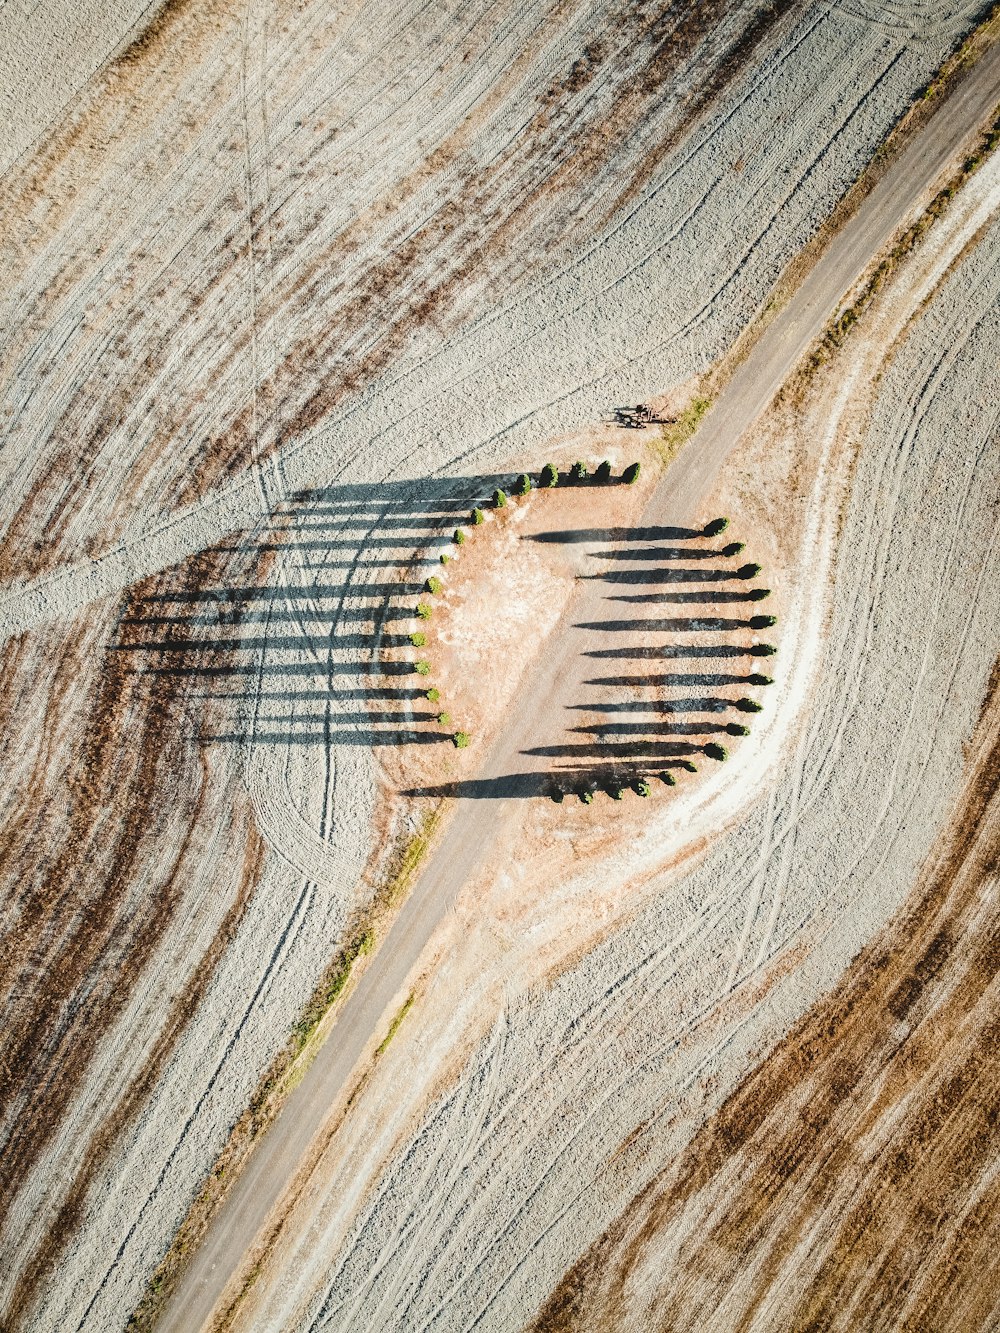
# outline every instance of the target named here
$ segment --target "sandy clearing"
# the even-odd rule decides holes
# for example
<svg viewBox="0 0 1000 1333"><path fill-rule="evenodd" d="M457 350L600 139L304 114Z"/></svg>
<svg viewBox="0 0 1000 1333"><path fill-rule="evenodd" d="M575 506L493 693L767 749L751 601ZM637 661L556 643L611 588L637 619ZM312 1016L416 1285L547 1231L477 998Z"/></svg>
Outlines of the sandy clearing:
<svg viewBox="0 0 1000 1333"><path fill-rule="evenodd" d="M407 1135L421 1098L399 1105L398 1088L431 1085L435 1057L416 1033L442 1033L448 1004L456 1043L478 996L455 1014L455 995L473 982L461 974L469 943L481 900L446 933L428 994L409 1015L413 1046L381 1069L368 1118L359 1115L305 1211L302 1248L282 1250L280 1269L246 1311L242 1326L362 1327L375 1309L383 1327L512 1327L529 1316L545 1271L554 1275L626 1184L630 1192L682 1146L699 1121L903 902L962 781L964 742L973 729L995 648L990 570L995 568L994 380L997 225L934 296L887 366L883 358L913 306L887 302L883 321L846 352L859 390L841 405L839 447L862 440L842 527L823 677L807 724L772 793L690 873L655 881L657 900L546 990L519 993L510 937L501 939L485 1013L503 977L506 1009L492 1036L470 1059L461 1077ZM946 239L920 253L901 293L917 295L966 243L973 208ZM402 1134L381 1182L345 1236L344 1228L360 1194L358 1168L377 1171L388 1141ZM805 439L830 412L837 375L830 371L795 428ZM980 208L995 208L994 181L978 182ZM836 835L859 821L869 831L859 840ZM873 407L866 386L873 372L882 375ZM887 505L895 521L875 529L874 518ZM870 763L871 746L887 752L884 767ZM462 952L448 948L453 929Z"/></svg>
<svg viewBox="0 0 1000 1333"><path fill-rule="evenodd" d="M10 507L24 499L24 459L58 482L51 501L76 509L58 557L80 563L4 606L4 632L49 620L44 633L63 634L67 614L219 539L302 486L484 471L511 451L700 369L739 329L777 273L965 23L958 9L921 41L819 11L775 29L742 79L654 172L643 192L586 246L553 247L545 272L523 274L497 295L488 281L456 306L457 329L428 327L399 353L394 366L306 431L304 445L175 521L162 515L165 494L185 482L204 445L256 396L258 420L280 421L265 385L251 384L253 357L263 377L275 353L336 319L340 295L362 284L371 255L426 212L436 187L431 179L412 214L380 224L372 180L394 156L401 118L419 125L423 94L386 76L390 92L359 125L340 167L333 137L370 93L363 79L384 40L379 15L359 7L332 36L319 5L270 52L257 16L237 43L244 11L229 17L197 56L181 43L183 75L153 67L98 94L103 130L83 157L81 136L41 162L24 187L43 186L37 201L15 194L5 254L21 285L4 287L10 332L4 452L17 479L1 491ZM258 700L279 717L279 739L265 741L238 716L235 728L254 773L258 812L276 849L245 921L213 977L196 1030L185 1034L134 1124L90 1187L70 1251L30 1317L36 1327L119 1327L232 1123L371 883L361 878L370 848L374 761L367 749L340 739L326 747L294 744L283 724L299 709L357 667L355 646L326 653L326 646L371 599L343 587L364 579L373 525L384 508L359 527L338 516L345 546L282 572L278 607L257 606L269 645L279 636L281 612L333 607L304 643L276 649L265 671L251 659L253 687L220 711ZM114 1047L136 1022L125 1060L162 1026L178 960L196 957L200 925L147 969L141 1001L114 1031L72 1124L105 1123L122 1077ZM525 97L576 58L584 34L607 22L606 13L577 8L567 29L545 18L544 41L527 43ZM282 146L305 169L289 179L270 237L258 234L248 276L246 205L268 191L259 166L284 162ZM66 1136L25 1189L35 1236L44 1228L81 1146ZM517 121L521 108L509 85L497 85L503 52L470 63L513 109L483 133L487 156ZM374 220L355 267L331 247L352 209ZM323 101L348 46L356 78L323 128ZM283 414L313 400L323 358L299 368ZM427 33L417 33L398 55L418 83L428 70ZM13 557L32 551L51 512L43 503L10 546ZM698 50L664 104L668 121L707 54ZM337 169L353 183L337 213L321 190ZM617 163L599 183L577 183L585 199L618 192ZM663 136L664 122L652 117L626 146L629 154ZM435 127L442 134L467 103L443 94ZM506 209L549 168L544 153L503 203ZM764 124L772 128L746 170L730 168ZM261 80L258 71L298 65L302 79ZM80 458L81 429L100 451L89 472ZM54 475L52 445L69 444L67 472ZM4 1271L12 1281L32 1257L27 1244ZM206 856L202 874L231 851L222 837ZM123 544L96 565L81 553L102 550L122 533ZM302 277L303 287L269 310L270 284L283 293ZM411 166L432 147L405 136ZM504 39L516 48L527 30L513 23ZM791 132L768 111L789 106ZM564 215L542 212L541 234ZM123 419L106 409L119 400L130 404ZM243 89L260 94L256 108L242 103ZM627 62L610 80L634 80ZM304 147L323 133L322 154ZM312 585L340 590L325 601ZM195 676L206 694L219 682ZM529 27L540 12L519 10ZM196 875L187 887L211 892Z"/></svg>

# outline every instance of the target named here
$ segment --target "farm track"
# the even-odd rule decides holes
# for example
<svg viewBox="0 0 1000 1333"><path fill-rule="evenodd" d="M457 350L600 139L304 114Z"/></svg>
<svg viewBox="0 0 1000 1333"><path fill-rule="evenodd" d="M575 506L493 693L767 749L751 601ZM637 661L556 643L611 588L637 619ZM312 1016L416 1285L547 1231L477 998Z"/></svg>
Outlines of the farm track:
<svg viewBox="0 0 1000 1333"><path fill-rule="evenodd" d="M960 8L922 43L836 13L758 17L753 6L712 9L713 40L680 25L664 60L656 55L674 20L647 6L621 27L611 5L556 11L537 3L475 9L464 30L423 4L403 6L391 31L360 3L336 18L316 3L298 15L218 2L195 14L172 8L150 39L104 69L54 138L7 174L0 237L5 275L0 387L5 436L3 633L23 669L5 721L9 753L7 940L31 955L4 995L9 1028L46 1034L15 1079L4 1140L19 1196L3 1220L4 1307L35 1328L106 1328L120 1323L363 895L375 814L374 760L326 703L320 744L306 746L285 723L309 695L358 687L354 616L370 608L374 657L392 604L365 589L385 580L369 554L395 508L374 507L350 533L345 566L282 537L266 575L248 576L272 516L308 485L490 470L514 448L701 367L731 340L820 213L825 213L968 18ZM269 582L295 618L291 632L266 599L259 639L296 638L288 652L220 649L245 692L213 675L207 649L190 675L99 676L148 594L169 596L203 575L200 551L221 551L208 589L223 606L228 589ZM120 688L136 705L122 751L145 735L157 816L132 846L141 810L92 787L87 768L97 700ZM62 810L73 807L75 881L52 881ZM636 995L614 984L583 1018L621 1023ZM569 95L565 85L594 31L609 30L610 44ZM488 1063L492 1101L507 1110L500 1076L514 1060L506 1034ZM457 1102L455 1126L475 1159L480 1102ZM166 905L156 875L180 846L190 849ZM27 930L28 875L44 918L40 944ZM91 852L119 841L134 860L116 871ZM372 1295L385 1312L415 1297L398 1284ZM698 931L677 938L671 957L696 956ZM106 900L106 949L88 932ZM198 769L207 805L180 795L194 786ZM177 702L156 714L150 701L173 691ZM572 1053L578 1017L559 1034ZM786 124L767 119L775 105L790 107ZM56 681L49 664L76 653ZM397 268L383 261L415 240ZM630 94L650 76L647 101ZM754 139L747 166L731 168Z"/></svg>
<svg viewBox="0 0 1000 1333"><path fill-rule="evenodd" d="M162 1326L166 1328L200 1327L304 1153L331 1106L345 1091L352 1069L447 907L474 875L485 845L511 821L511 810L472 802L458 812L433 864L417 884L387 942L341 1014L345 1040L326 1047L287 1107L288 1132L265 1141L224 1207L202 1250L195 1256ZM926 191L993 107L1000 53L994 50L955 102L939 114L895 166L761 340L718 403L695 448L682 455L647 511L645 523L683 524L701 505L724 458L821 330L834 307L911 209L910 200ZM732 990L756 975L776 952L774 936L787 891L795 833L819 795L826 768L826 735L813 730L803 741L782 808L773 811L766 835L766 862L776 865L754 963L744 974L739 959L731 966ZM529 700L521 699L521 722L486 762L485 777L500 777L517 764L558 699L580 698L580 671L588 671L579 634L569 634L549 658ZM446 1199L464 1221L453 1242L463 1248L463 1273L498 1242L494 1230L476 1225L467 1211L481 1209L488 1218L495 1193L510 1184L491 1160L490 1141L509 1154L513 1146L494 1123L457 1200L452 1189ZM535 1181L523 1182L522 1201L510 1225L529 1212L545 1181L578 1154L578 1139L609 1113L635 1072L627 1069L596 1081L602 1090L573 1132L560 1134L558 1148ZM644 996L629 987L616 998L616 1008L632 1023L676 965L672 946L646 970ZM314 1326L352 1327L350 1312L371 1311L368 1293L355 1291L353 1297L321 1305ZM573 1086L595 1079L601 1058L616 1038L613 1012L604 1012L595 1025L605 1036L591 1063L575 1060ZM715 998L664 1044L646 1053L650 1064L663 1059L718 1011ZM480 1309L463 1313L473 1327L484 1319L544 1236L544 1230L526 1249ZM885 843L884 819L894 800L892 775L880 815L843 879L846 884L877 841ZM730 914L743 883L739 875L707 905L709 921ZM956 326L942 370L932 371L928 395L966 345ZM904 432L889 493L898 497L907 443L912 444L915 427ZM594 1181L586 1176L547 1227L557 1227ZM997 298L996 282L981 280L973 310L991 309ZM677 1088L680 1095L720 1053L711 1048ZM892 525L882 527L873 570L885 569ZM599 597L574 604L573 618L587 620L600 609ZM851 618L853 651L864 660L869 630L856 637L857 616ZM518 1084L507 1105L517 1117L529 1089ZM414 1326L427 1328L442 1316L450 1295ZM861 621L869 628L880 601L876 585ZM550 1118L564 1119L564 1102L531 1128L541 1134ZM405 1307L395 1313L409 1328L414 1313ZM469 1254L468 1226L482 1238ZM448 1265L448 1246L431 1267ZM843 726L852 709L849 698L839 724ZM426 1216L412 1230L419 1235L428 1224ZM955 319L967 320L971 311L964 306ZM694 942L704 947L704 923ZM807 765L807 755L819 752L818 763Z"/></svg>

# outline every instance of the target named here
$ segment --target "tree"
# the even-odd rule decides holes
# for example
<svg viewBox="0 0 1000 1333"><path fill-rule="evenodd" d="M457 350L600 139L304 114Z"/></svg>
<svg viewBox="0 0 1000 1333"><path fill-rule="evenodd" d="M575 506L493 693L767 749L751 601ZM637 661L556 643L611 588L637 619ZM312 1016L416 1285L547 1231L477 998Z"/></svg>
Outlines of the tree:
<svg viewBox="0 0 1000 1333"><path fill-rule="evenodd" d="M530 476L526 473L521 475L516 490L516 494L523 497L528 495L532 489L532 484Z"/></svg>
<svg viewBox="0 0 1000 1333"><path fill-rule="evenodd" d="M745 580L753 578L761 572L761 566L753 562L748 562L740 567L736 572L737 577Z"/></svg>
<svg viewBox="0 0 1000 1333"><path fill-rule="evenodd" d="M557 486L559 479L559 472L553 463L547 463L542 470L540 480L540 484L549 488Z"/></svg>
<svg viewBox="0 0 1000 1333"><path fill-rule="evenodd" d="M466 535L462 528L456 528L453 534L453 540L456 545L460 546L464 544L466 540Z"/></svg>
<svg viewBox="0 0 1000 1333"><path fill-rule="evenodd" d="M757 673L753 673L748 678L748 683L757 686L765 686L774 683L772 677Z"/></svg>
<svg viewBox="0 0 1000 1333"><path fill-rule="evenodd" d="M681 767L687 771L693 773L697 772L697 766L692 760L683 760L679 761Z"/></svg>
<svg viewBox="0 0 1000 1333"><path fill-rule="evenodd" d="M436 576L432 575L425 582L425 590L432 595L437 594L443 586L440 579Z"/></svg>
<svg viewBox="0 0 1000 1333"><path fill-rule="evenodd" d="M729 521L728 517L718 517L705 525L702 532L703 537L713 537L721 534L729 525Z"/></svg>
<svg viewBox="0 0 1000 1333"><path fill-rule="evenodd" d="M410 634L411 643L416 647L422 647L426 645L426 634L422 631L416 631Z"/></svg>
<svg viewBox="0 0 1000 1333"><path fill-rule="evenodd" d="M732 557L738 554L745 548L745 543L738 541L727 544L721 551L722 556L728 558Z"/></svg>
<svg viewBox="0 0 1000 1333"><path fill-rule="evenodd" d="M771 589L758 587L749 591L748 595L748 600L755 601L759 601L767 598L771 593Z"/></svg>
<svg viewBox="0 0 1000 1333"><path fill-rule="evenodd" d="M507 494L501 489L497 489L493 495L493 503L495 507L499 509L507 506Z"/></svg>
<svg viewBox="0 0 1000 1333"><path fill-rule="evenodd" d="M440 692L437 687L432 687L427 690L425 696L428 701L432 702L437 702L440 698Z"/></svg>
<svg viewBox="0 0 1000 1333"><path fill-rule="evenodd" d="M437 715L436 722L442 726L449 726L452 720L450 714L443 711Z"/></svg>
<svg viewBox="0 0 1000 1333"><path fill-rule="evenodd" d="M606 484L610 482L612 475L612 471L610 462L606 460L600 463L595 472L595 480L601 484Z"/></svg>
<svg viewBox="0 0 1000 1333"><path fill-rule="evenodd" d="M617 801L622 801L624 793L622 785L616 779L609 784L608 791L612 798Z"/></svg>
<svg viewBox="0 0 1000 1333"><path fill-rule="evenodd" d="M728 752L725 747L715 742L710 742L704 746L704 753L710 758L719 762L725 761L728 757Z"/></svg>
<svg viewBox="0 0 1000 1333"><path fill-rule="evenodd" d="M467 748L471 739L471 734L464 731L457 731L453 737L453 742L456 748Z"/></svg>
<svg viewBox="0 0 1000 1333"><path fill-rule="evenodd" d="M775 655L777 651L776 646L765 643L752 646L750 650L750 655L754 657L763 657Z"/></svg>
<svg viewBox="0 0 1000 1333"><path fill-rule="evenodd" d="M589 474L588 466L582 461L577 461L572 465L571 472L571 476L574 481L579 482L585 481Z"/></svg>
<svg viewBox="0 0 1000 1333"><path fill-rule="evenodd" d="M429 674L430 670L430 663L422 658L416 662L414 666L415 673L425 676Z"/></svg>
<svg viewBox="0 0 1000 1333"><path fill-rule="evenodd" d="M676 786L676 779L673 773L665 771L660 773L660 779L665 785L672 786Z"/></svg>
<svg viewBox="0 0 1000 1333"><path fill-rule="evenodd" d="M741 712L752 713L758 713L762 711L762 705L755 701L744 697L734 702L734 707Z"/></svg>
<svg viewBox="0 0 1000 1333"><path fill-rule="evenodd" d="M728 734L735 736L745 736L750 734L750 729L744 725L732 722L726 725L726 730Z"/></svg>
<svg viewBox="0 0 1000 1333"><path fill-rule="evenodd" d="M580 791L580 798L583 803L588 805L592 803L594 799L594 792L588 788L585 788Z"/></svg>
<svg viewBox="0 0 1000 1333"><path fill-rule="evenodd" d="M636 791L639 796L644 798L649 796L651 791L649 783L644 779L640 779L636 785Z"/></svg>
<svg viewBox="0 0 1000 1333"><path fill-rule="evenodd" d="M443 566L449 564L451 557L447 552L443 552L440 556L440 562ZM462 536L462 540L464 543L464 533Z"/></svg>
<svg viewBox="0 0 1000 1333"><path fill-rule="evenodd" d="M622 476L622 481L626 484L634 484L639 478L641 467L638 461L631 464L624 469Z"/></svg>
<svg viewBox="0 0 1000 1333"><path fill-rule="evenodd" d="M431 618L432 614L432 607L430 603L422 602L416 606L416 615L422 619L427 620Z"/></svg>
<svg viewBox="0 0 1000 1333"><path fill-rule="evenodd" d="M473 525L477 526L483 524L485 520L485 515L483 510L479 507L475 507L472 512L472 519Z"/></svg>

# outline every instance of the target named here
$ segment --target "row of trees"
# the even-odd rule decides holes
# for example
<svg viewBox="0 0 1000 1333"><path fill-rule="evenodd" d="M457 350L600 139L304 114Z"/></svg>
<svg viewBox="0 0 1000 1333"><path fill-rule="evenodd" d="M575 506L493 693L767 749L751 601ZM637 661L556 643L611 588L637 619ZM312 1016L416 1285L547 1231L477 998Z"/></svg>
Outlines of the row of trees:
<svg viewBox="0 0 1000 1333"><path fill-rule="evenodd" d="M424 622L429 621L433 614L433 604L422 599L415 608L416 615ZM425 591L431 596L437 595L443 588L442 580L436 576L429 576L425 582ZM458 730L452 733L452 741L456 748L466 748L471 740L471 734L463 730ZM430 676L431 664L427 659L421 658L414 665L414 672L423 677ZM410 640L414 647L425 647L427 640L424 630L416 630L410 634ZM452 716L446 711L442 710L436 715L435 722L446 729L452 725ZM425 697L429 702L437 704L440 700L440 690L435 686L430 686L425 692Z"/></svg>
<svg viewBox="0 0 1000 1333"><path fill-rule="evenodd" d="M705 756L716 762L725 762L730 755L725 746L716 741L710 741L701 748ZM729 526L728 517L719 517L704 525L701 536L712 539L722 534ZM613 799L621 800L627 787L624 778L612 777L605 781L604 788ZM754 699L743 697L732 702L733 707L746 715L762 712L762 705ZM751 617L747 623L750 629L759 630L773 627L777 622L776 615L760 614ZM746 652L753 657L766 657L774 655L778 651L772 643L751 644ZM761 571L761 566L754 562L748 562L735 571L735 577L745 580L755 578ZM631 787L640 797L648 797L652 791L647 777L641 776L632 779ZM743 723L733 721L724 725L726 733L737 738L750 735L750 728ZM735 541L722 548L720 555L726 558L732 558L744 550L744 543ZM746 679L753 686L766 686L773 683L773 677L755 672ZM591 804L595 796L595 785L591 784L578 789L577 793L584 804ZM755 588L749 592L749 599L755 601L763 600L771 594L769 588ZM676 777L669 769L657 774L666 786L676 786ZM688 772L697 772L697 765L691 760L678 760L675 766Z"/></svg>

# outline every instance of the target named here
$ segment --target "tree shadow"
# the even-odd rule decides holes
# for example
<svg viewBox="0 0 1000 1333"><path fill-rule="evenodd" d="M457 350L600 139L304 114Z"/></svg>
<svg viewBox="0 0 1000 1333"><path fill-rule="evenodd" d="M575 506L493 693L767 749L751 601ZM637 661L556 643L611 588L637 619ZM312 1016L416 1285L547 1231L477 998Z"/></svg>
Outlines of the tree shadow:
<svg viewBox="0 0 1000 1333"><path fill-rule="evenodd" d="M256 575L237 586L159 587L132 608L107 651L134 673L186 678L187 696L207 708L210 725L200 730L203 742L314 748L449 745L452 728L426 695L434 677L419 674L415 609L455 530L499 488L513 489L509 476L481 475L368 485L344 484L302 493L280 507L255 540L212 549L254 555ZM523 798L608 790L655 777L679 778L746 722L736 703L764 679L753 670L754 604L767 595L742 574L732 552L694 528L649 525L630 528L568 528L532 534L523 541L583 545L596 567L579 577L604 586L608 616L572 626L593 642L579 657L607 662L609 673L582 681L589 698L567 703L563 731L523 749L525 772L410 789L412 795L458 795L474 799ZM657 604L682 606L690 612L653 618L625 608ZM591 480L580 484L582 505ZM731 604L732 614L712 613Z"/></svg>
<svg viewBox="0 0 1000 1333"><path fill-rule="evenodd" d="M491 474L432 478L375 485L342 484L300 493L281 506L251 544L233 542L213 548L214 554L238 553L272 573L235 585L160 587L146 596L120 624L118 637L106 650L139 674L185 678L193 683L189 698L208 705L212 724L200 730L203 742L317 747L339 745L377 747L450 743L451 732L438 722L439 713L425 697L429 683L415 669L421 654L409 637L418 625L414 611L457 526L471 523L471 512L511 478Z"/></svg>

